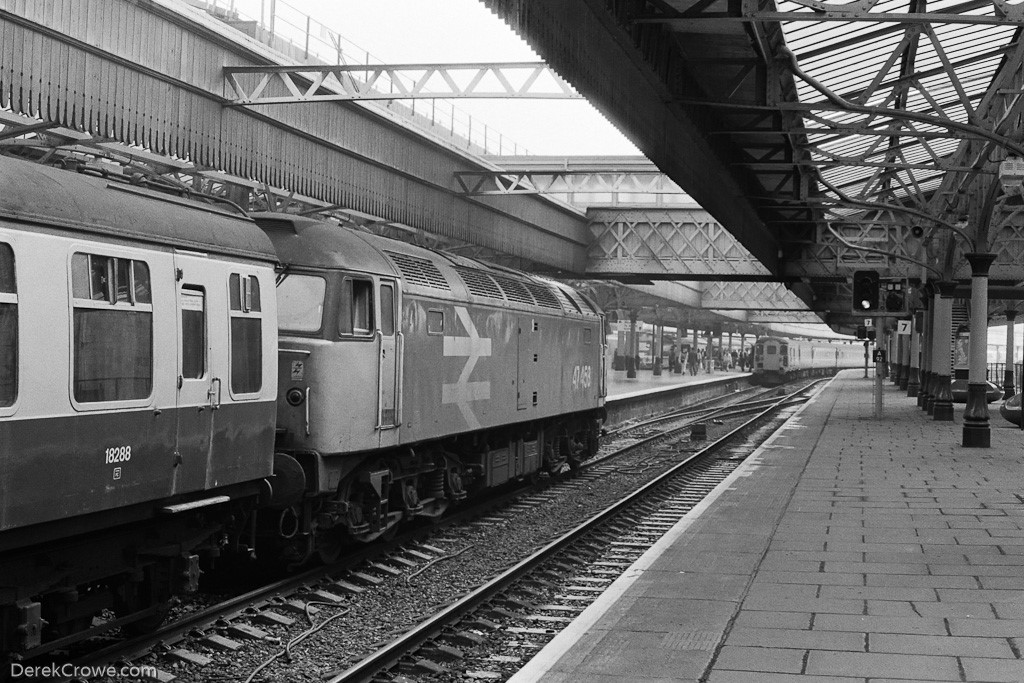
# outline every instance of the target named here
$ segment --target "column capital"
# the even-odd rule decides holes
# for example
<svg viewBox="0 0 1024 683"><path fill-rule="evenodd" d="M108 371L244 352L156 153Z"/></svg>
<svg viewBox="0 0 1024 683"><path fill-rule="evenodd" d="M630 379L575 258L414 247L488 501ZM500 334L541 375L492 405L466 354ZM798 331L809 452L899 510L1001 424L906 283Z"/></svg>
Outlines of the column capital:
<svg viewBox="0 0 1024 683"><path fill-rule="evenodd" d="M973 277L983 277L988 275L989 269L996 258L996 254L992 253L966 253L965 257L971 265Z"/></svg>
<svg viewBox="0 0 1024 683"><path fill-rule="evenodd" d="M1008 323L1012 323L1016 317L1018 312L1015 310L1010 309L1010 310L1005 311L1005 317Z"/></svg>

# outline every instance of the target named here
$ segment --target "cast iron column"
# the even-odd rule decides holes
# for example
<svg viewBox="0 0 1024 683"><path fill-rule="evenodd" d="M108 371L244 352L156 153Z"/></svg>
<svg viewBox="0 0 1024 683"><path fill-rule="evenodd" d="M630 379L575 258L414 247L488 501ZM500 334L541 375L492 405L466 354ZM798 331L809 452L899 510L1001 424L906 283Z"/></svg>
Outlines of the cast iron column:
<svg viewBox="0 0 1024 683"><path fill-rule="evenodd" d="M934 397L932 414L935 421L953 421L954 415L951 387L951 340L953 295L955 283L946 281L937 283L938 294L935 300L934 325L933 329L934 339L933 347Z"/></svg>
<svg viewBox="0 0 1024 683"><path fill-rule="evenodd" d="M686 328L681 316L677 319L677 336L676 334L678 359L675 372L680 375L684 372L685 362L685 357L683 353L683 344L685 340Z"/></svg>
<svg viewBox="0 0 1024 683"><path fill-rule="evenodd" d="M908 379L906 388L908 397L918 397L920 389L920 359L921 349L920 328L923 315L923 311L914 311L911 320L911 326Z"/></svg>
<svg viewBox="0 0 1024 683"><path fill-rule="evenodd" d="M637 374L636 359L638 349L636 328L637 318L637 311L631 310L629 314L630 322L630 328L629 339L627 345L628 352L625 358L625 365L627 372L627 378L636 378Z"/></svg>
<svg viewBox="0 0 1024 683"><path fill-rule="evenodd" d="M970 253L965 255L972 268L970 337L969 342L969 374L967 404L964 414L962 445L966 447L977 447L988 448L991 444L991 438L987 400L988 385L987 380L988 280L989 269L996 257L993 253Z"/></svg>
<svg viewBox="0 0 1024 683"><path fill-rule="evenodd" d="M1015 392L1014 353L1014 322L1017 312L1014 310L1007 310L1005 314L1007 322L1006 349L1005 357L1004 382L1004 400L1011 398Z"/></svg>
<svg viewBox="0 0 1024 683"><path fill-rule="evenodd" d="M925 287L922 294L922 302L925 306L922 333L922 358L921 362L922 376L921 388L918 398L918 404L928 415L932 413L934 377L932 371L932 354L934 339L935 288L933 283L929 283Z"/></svg>
<svg viewBox="0 0 1024 683"><path fill-rule="evenodd" d="M904 336L898 334L898 327L892 331L895 348L895 369L892 379L894 385L901 388L905 388L905 380L906 372L905 368L906 362L906 351L904 341Z"/></svg>

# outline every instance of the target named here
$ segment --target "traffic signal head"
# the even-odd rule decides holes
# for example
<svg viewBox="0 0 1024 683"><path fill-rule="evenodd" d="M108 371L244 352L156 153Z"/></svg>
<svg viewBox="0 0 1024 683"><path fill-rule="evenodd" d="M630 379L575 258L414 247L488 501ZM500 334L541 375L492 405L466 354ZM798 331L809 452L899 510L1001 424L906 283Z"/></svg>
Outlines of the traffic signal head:
<svg viewBox="0 0 1024 683"><path fill-rule="evenodd" d="M867 340L867 330L866 326L857 326L856 331L856 338L859 340Z"/></svg>
<svg viewBox="0 0 1024 683"><path fill-rule="evenodd" d="M853 278L853 303L852 308L855 313L874 312L880 310L880 280L878 271L855 271Z"/></svg>

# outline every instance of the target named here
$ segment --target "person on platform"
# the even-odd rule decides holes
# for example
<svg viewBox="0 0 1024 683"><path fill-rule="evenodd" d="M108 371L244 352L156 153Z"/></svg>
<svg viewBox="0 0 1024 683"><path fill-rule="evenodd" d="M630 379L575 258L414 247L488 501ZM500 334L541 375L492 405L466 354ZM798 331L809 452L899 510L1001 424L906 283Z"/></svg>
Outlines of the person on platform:
<svg viewBox="0 0 1024 683"><path fill-rule="evenodd" d="M696 350L691 346L687 354L687 367L690 375L694 377L697 373L698 357Z"/></svg>
<svg viewBox="0 0 1024 683"><path fill-rule="evenodd" d="M678 361L676 347L674 343L670 348L669 356L668 360L669 364L669 372L673 374L676 370L676 365Z"/></svg>

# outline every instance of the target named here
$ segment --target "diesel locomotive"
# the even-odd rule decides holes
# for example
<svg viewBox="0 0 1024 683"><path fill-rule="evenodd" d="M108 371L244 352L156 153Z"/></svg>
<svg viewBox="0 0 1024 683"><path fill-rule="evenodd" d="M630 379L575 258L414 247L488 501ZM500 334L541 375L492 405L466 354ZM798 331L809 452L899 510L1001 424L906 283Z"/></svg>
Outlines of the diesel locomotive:
<svg viewBox="0 0 1024 683"><path fill-rule="evenodd" d="M862 345L802 340L771 336L758 337L754 344L751 383L764 386L776 386L794 379L834 374L839 369L863 366L864 349Z"/></svg>
<svg viewBox="0 0 1024 683"><path fill-rule="evenodd" d="M596 452L604 402L603 316L591 302L570 287L511 270L302 217L279 214L252 215L271 240L282 265L277 291L280 304L277 488L293 494L279 500L280 515L273 527L288 530L290 552L298 562L316 553L332 559L345 537L368 541L388 533L404 519L439 516L448 506L479 490L571 464Z"/></svg>
<svg viewBox="0 0 1024 683"><path fill-rule="evenodd" d="M104 627L145 628L161 621L172 595L195 588L204 561L230 549L272 548L292 563L337 556L343 543L387 536L402 521L435 517L463 498L507 481L569 466L596 452L604 402L603 315L591 302L567 285L305 218L276 214L247 215L225 203L201 203L131 183L0 157L0 525L0 650L35 655L65 645L105 609L116 614Z"/></svg>

